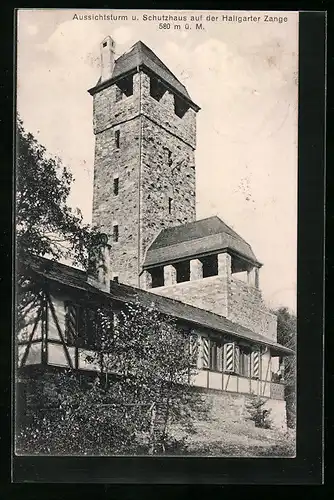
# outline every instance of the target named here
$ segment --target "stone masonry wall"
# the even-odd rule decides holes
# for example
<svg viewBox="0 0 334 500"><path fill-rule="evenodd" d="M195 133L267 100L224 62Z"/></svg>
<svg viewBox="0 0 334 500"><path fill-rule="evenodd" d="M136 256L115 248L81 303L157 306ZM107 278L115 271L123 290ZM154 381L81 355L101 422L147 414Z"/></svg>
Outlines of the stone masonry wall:
<svg viewBox="0 0 334 500"><path fill-rule="evenodd" d="M213 417L221 422L223 426L230 423L240 423L245 420L249 415L247 408L247 404L250 400L250 396L233 393L230 394L225 392L212 391L205 396L212 407L211 413ZM277 400L267 399L263 409L271 409L270 416L274 428L281 430L286 430L286 404L284 400Z"/></svg>
<svg viewBox="0 0 334 500"><path fill-rule="evenodd" d="M139 200L138 185L139 181L140 135L140 118L138 117L132 120L123 123L119 126L120 134L120 149L115 149L114 132L114 127L107 129L96 136L93 211L93 223L99 226L101 230L107 233L110 237L111 248L110 252L111 272L119 276L119 281L138 287L138 241L139 219ZM119 192L116 197L113 192L113 175L119 175ZM119 225L119 242L112 242L113 224Z"/></svg>
<svg viewBox="0 0 334 500"><path fill-rule="evenodd" d="M275 341L277 340L277 318L274 314L270 313L263 301L260 290L257 289L241 281L232 278L230 282L228 298L228 313L227 317L232 321L236 322L245 327L250 329L256 333L260 334Z"/></svg>
<svg viewBox="0 0 334 500"><path fill-rule="evenodd" d="M141 201L141 254L143 259L146 250L162 228L178 225L195 220L195 171L193 153L190 147L177 138L145 117L143 118L142 139ZM172 152L172 165L168 165L168 154L167 149ZM178 161L186 156L188 158L185 164L178 165ZM169 212L169 198L173 199L171 214Z"/></svg>
<svg viewBox="0 0 334 500"><path fill-rule="evenodd" d="M142 122L141 163L141 220L140 229L141 263L144 259L146 250L161 229L196 220L195 163L194 151L196 140L196 113L190 108L184 117L180 118L175 114L173 96L167 91L159 102L150 96L150 78L145 73L141 73L141 111L143 115ZM172 198L172 210L169 214L169 198ZM141 285L145 287L144 278Z"/></svg>
<svg viewBox="0 0 334 500"><path fill-rule="evenodd" d="M150 289L150 292L172 298L183 302L215 313L223 316L227 316L228 298L228 283L226 277L222 276L214 276L202 279L180 283L171 286L159 287Z"/></svg>
<svg viewBox="0 0 334 500"><path fill-rule="evenodd" d="M194 151L196 139L195 112L190 108L182 119L174 113L173 96L167 91L159 103L150 94L150 78L144 73L138 73L133 76L133 95L116 102L116 86L112 85L94 95L94 132L96 137L95 148L93 212L93 224L97 225L110 236L112 273L118 275L119 281L134 286L144 286L144 278L139 284L139 276L146 249L162 228L195 220L195 164ZM113 224L119 225L119 242L112 242ZM116 175L119 179L119 193L116 197L113 192L113 179ZM115 138L115 130L120 131L120 147L116 149ZM172 198L172 213L169 215L169 198Z"/></svg>

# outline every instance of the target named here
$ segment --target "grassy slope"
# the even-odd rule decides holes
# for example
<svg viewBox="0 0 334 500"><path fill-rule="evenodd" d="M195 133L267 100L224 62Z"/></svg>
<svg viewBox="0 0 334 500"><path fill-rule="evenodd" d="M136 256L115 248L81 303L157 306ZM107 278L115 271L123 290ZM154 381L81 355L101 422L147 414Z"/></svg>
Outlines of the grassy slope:
<svg viewBox="0 0 334 500"><path fill-rule="evenodd" d="M199 455L237 456L241 457L264 456L292 457L295 455L294 446L295 432L290 430L285 433L279 432L275 430L256 428L252 422L235 423L231 422L226 425L222 426L221 422L217 421L202 422L197 425L197 433L187 439L188 447L188 453L192 455Z"/></svg>

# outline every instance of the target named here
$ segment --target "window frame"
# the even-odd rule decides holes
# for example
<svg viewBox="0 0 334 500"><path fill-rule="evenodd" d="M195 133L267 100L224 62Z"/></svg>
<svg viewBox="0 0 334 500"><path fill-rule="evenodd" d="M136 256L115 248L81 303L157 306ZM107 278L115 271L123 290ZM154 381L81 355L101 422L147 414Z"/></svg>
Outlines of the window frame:
<svg viewBox="0 0 334 500"><path fill-rule="evenodd" d="M117 224L113 224L113 242L116 243L119 241L119 225Z"/></svg>
<svg viewBox="0 0 334 500"><path fill-rule="evenodd" d="M169 215L173 215L173 202L174 202L173 198L169 196L168 199L168 209Z"/></svg>
<svg viewBox="0 0 334 500"><path fill-rule="evenodd" d="M115 147L117 150L120 149L120 131L118 128L116 131L115 129L114 137L115 143Z"/></svg>
<svg viewBox="0 0 334 500"><path fill-rule="evenodd" d="M113 178L113 192L114 196L118 196L119 194L119 176L117 176Z"/></svg>

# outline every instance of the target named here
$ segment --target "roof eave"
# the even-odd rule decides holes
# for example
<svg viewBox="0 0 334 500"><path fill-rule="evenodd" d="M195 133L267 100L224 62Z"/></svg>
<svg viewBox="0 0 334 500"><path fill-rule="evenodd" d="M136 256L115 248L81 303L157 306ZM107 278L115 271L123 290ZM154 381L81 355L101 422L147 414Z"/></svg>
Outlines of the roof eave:
<svg viewBox="0 0 334 500"><path fill-rule="evenodd" d="M230 335L230 336L246 340L256 345L260 345L267 346L271 351L273 353L277 355L295 355L294 351L278 344L272 344L269 339L255 339L245 333L245 334L233 332L228 328L223 328L219 329L212 326L207 326L202 323L192 320L187 319L188 322L201 327L210 329L224 335ZM35 275L37 274L40 278L48 280L56 284L57 287L61 287L67 289L75 289L82 293L102 297L106 300L116 303L127 303L122 298L118 298L107 292L99 289L87 283L85 288L83 285L82 287L67 283L56 277L51 277L46 275L42 272L36 270L32 270ZM174 317L179 320L184 321L185 319L174 314ZM126 286L128 285L116 284L112 284L116 287Z"/></svg>
<svg viewBox="0 0 334 500"><path fill-rule="evenodd" d="M252 259L237 251L233 250L228 247L222 247L221 249L203 252L186 256L175 259L158 260L146 263L145 261L143 264L143 270L147 270L161 265L166 265L179 262L184 260L203 257L208 255L215 254L220 252L225 253L228 251L232 254L243 259L251 264L255 265L256 267L260 268L264 265L255 259Z"/></svg>
<svg viewBox="0 0 334 500"><path fill-rule="evenodd" d="M184 100L197 112L201 109L198 105L193 102L190 98L186 96L174 87L167 82L164 78L157 74L152 70L144 63L142 63L136 67L113 78L111 78L92 88L87 91L92 96L98 92L107 88L121 79L132 74L137 73L140 69L145 70L146 73L150 73L162 80L165 86L169 89L173 91L179 97Z"/></svg>

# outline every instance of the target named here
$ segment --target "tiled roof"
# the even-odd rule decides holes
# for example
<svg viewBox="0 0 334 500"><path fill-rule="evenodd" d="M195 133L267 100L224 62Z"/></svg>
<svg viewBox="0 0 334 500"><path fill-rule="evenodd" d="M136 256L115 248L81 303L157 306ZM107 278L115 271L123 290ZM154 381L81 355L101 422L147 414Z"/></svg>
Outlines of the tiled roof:
<svg viewBox="0 0 334 500"><path fill-rule="evenodd" d="M222 316L201 309L170 298L165 297L129 286L111 281L110 286L110 293L104 292L87 282L85 272L50 260L40 258L36 258L29 265L29 269L32 270L35 277L45 278L52 281L55 286L61 287L63 286L73 288L79 291L87 292L103 299L111 299L118 302L125 303L133 303L139 301L144 307L154 305L160 312L199 327L215 331L222 334L227 334L232 337L246 339L255 343L271 347L272 352L278 355L287 354L293 354L292 350L285 347L233 322Z"/></svg>
<svg viewBox="0 0 334 500"><path fill-rule="evenodd" d="M146 46L143 42L139 41L126 52L117 59L116 58L114 68L110 82L110 83L117 80L122 76L136 69L140 66L143 66L152 71L155 75L159 77L176 90L181 95L189 101L192 102L190 97L186 88L167 67L154 53L151 49ZM101 84L101 77L97 83L94 89L90 89L93 93ZM103 85L107 83L104 81Z"/></svg>
<svg viewBox="0 0 334 500"><path fill-rule="evenodd" d="M232 229L228 226L217 216L214 216L209 218L177 226L164 229L160 232L148 249L145 258L144 267L148 267L174 261L228 249L235 252L254 263L260 265L249 244Z"/></svg>

